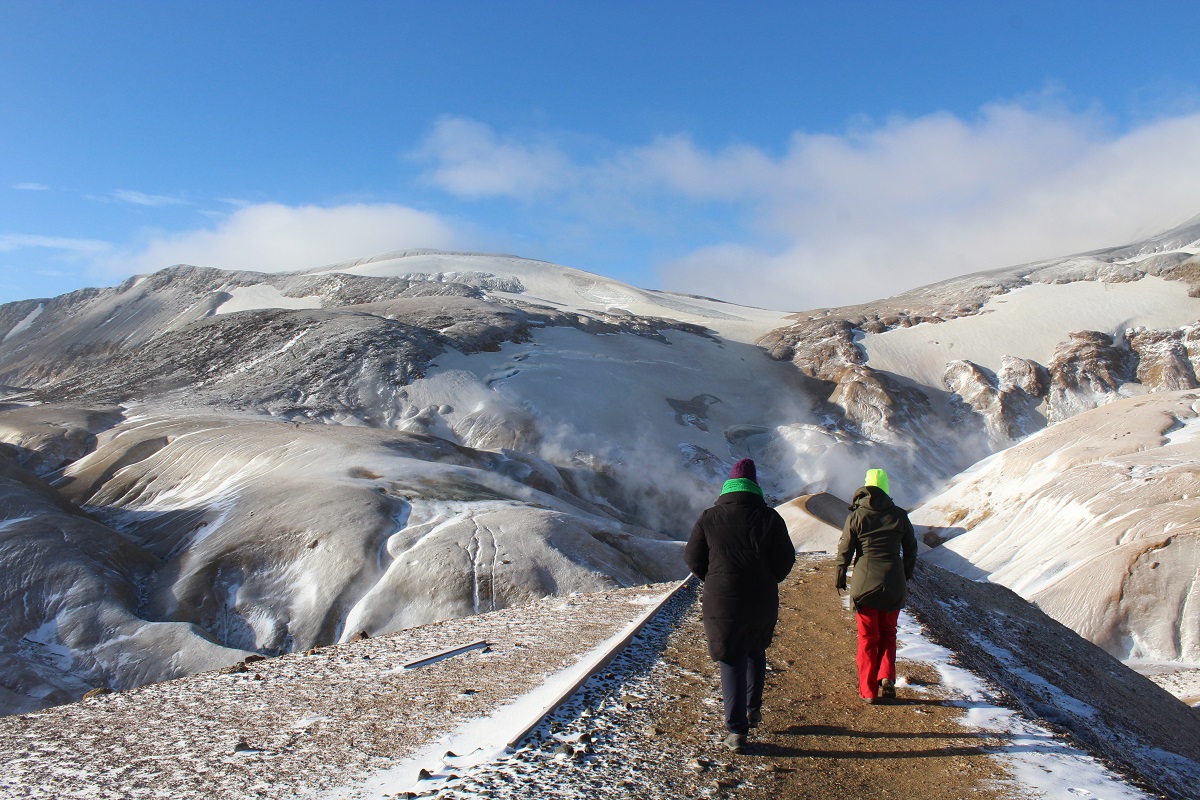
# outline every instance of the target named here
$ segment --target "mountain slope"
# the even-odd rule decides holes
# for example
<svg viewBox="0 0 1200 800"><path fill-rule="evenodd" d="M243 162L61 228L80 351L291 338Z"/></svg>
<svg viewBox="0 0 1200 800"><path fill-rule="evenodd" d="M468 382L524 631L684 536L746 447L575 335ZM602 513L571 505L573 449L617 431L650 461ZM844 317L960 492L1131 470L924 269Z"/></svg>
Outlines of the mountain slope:
<svg viewBox="0 0 1200 800"><path fill-rule="evenodd" d="M1200 392L1189 390L1127 399L1104 406L1058 424L985 461L960 476L913 513L913 522L924 526L925 543L935 546L924 558L969 577L1002 583L1120 659L1200 663L1200 494L1197 490L1200 460Z"/></svg>

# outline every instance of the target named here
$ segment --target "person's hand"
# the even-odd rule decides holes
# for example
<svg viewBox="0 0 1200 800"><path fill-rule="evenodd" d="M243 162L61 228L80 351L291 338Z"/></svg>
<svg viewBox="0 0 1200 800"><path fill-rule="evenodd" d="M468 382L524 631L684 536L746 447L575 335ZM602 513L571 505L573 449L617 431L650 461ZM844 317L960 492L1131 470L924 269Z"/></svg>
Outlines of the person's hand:
<svg viewBox="0 0 1200 800"><path fill-rule="evenodd" d="M847 568L844 564L838 567L835 588L838 590L847 590Z"/></svg>

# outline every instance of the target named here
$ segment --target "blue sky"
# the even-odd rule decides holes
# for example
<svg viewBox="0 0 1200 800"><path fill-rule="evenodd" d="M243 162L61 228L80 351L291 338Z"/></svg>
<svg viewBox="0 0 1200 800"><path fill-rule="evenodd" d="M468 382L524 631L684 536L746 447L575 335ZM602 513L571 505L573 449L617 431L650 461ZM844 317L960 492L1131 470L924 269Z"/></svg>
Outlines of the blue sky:
<svg viewBox="0 0 1200 800"><path fill-rule="evenodd" d="M872 299L953 275L1117 244L1176 225L1200 213L1200 57L1185 37L1195 6L1168 2L827 3L629 2L73 2L0 0L0 302L55 295L180 263L269 271L304 269L393 249L427 247L510 253L562 263L636 284L791 310Z"/></svg>

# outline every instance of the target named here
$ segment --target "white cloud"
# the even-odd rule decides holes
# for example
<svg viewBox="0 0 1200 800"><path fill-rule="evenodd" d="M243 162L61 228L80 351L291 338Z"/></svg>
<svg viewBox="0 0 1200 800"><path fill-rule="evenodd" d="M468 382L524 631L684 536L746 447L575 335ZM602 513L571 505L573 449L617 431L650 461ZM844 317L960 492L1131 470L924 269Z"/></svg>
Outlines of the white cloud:
<svg viewBox="0 0 1200 800"><path fill-rule="evenodd" d="M25 182L14 184L12 188L21 191L48 191L50 187L43 184L32 182Z"/></svg>
<svg viewBox="0 0 1200 800"><path fill-rule="evenodd" d="M132 190L120 189L112 192L112 197L120 201L142 206L155 207L178 205L186 205L187 201L180 198L160 195L154 195Z"/></svg>
<svg viewBox="0 0 1200 800"><path fill-rule="evenodd" d="M270 203L243 207L224 218L213 228L154 236L143 247L106 258L102 265L107 273L123 275L152 272L177 263L220 268L274 272L302 270L397 249L414 248L450 249L458 246L460 237L447 222L437 216L406 207L392 204L358 204L329 207L307 206L296 207Z"/></svg>
<svg viewBox="0 0 1200 800"><path fill-rule="evenodd" d="M702 189L713 195L722 187L734 187L737 199L754 205L752 226L726 245L696 250L664 268L665 283L675 288L761 305L797 309L875 299L953 276L1125 243L1183 222L1200 212L1200 114L1150 122L1125 133L1109 134L1094 116L1010 106L990 106L973 122L943 114L891 122L878 128L839 136L795 136L786 154L766 169L743 170L730 180L731 153L691 152L685 160L674 152L649 160L671 169L688 162L687 180L693 194ZM728 282L729 274L755 274L755 281Z"/></svg>
<svg viewBox="0 0 1200 800"><path fill-rule="evenodd" d="M594 242L638 236L659 254L673 246L680 255L659 265L664 287L767 307L797 310L876 299L954 276L1127 243L1183 222L1200 212L1200 113L1160 118L1118 132L1099 110L1067 111L1050 92L1021 101L988 105L970 120L946 112L854 126L842 134L795 132L781 153L746 144L707 150L685 134L666 136L602 159L575 158L543 136L531 145L500 135L481 123L459 118L441 119L418 155L436 163L430 179L460 198L507 196L520 199L542 227L587 228Z"/></svg>
<svg viewBox="0 0 1200 800"><path fill-rule="evenodd" d="M547 142L523 144L511 139L500 139L489 126L473 120L456 117L444 117L438 121L422 146L413 156L419 160L433 162L437 165L426 176L429 181L454 195L470 198L507 196L527 200L548 191L562 188L575 180L575 167L561 150Z"/></svg>
<svg viewBox="0 0 1200 800"><path fill-rule="evenodd" d="M10 252L23 249L31 248L55 250L74 255L93 256L105 253L112 249L111 244L105 241L63 237L21 234L0 234L0 252Z"/></svg>

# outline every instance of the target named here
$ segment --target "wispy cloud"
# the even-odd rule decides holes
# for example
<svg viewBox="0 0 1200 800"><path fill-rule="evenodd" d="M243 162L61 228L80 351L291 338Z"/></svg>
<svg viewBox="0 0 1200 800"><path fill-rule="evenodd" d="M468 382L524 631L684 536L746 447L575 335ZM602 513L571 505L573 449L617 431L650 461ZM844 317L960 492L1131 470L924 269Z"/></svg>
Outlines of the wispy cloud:
<svg viewBox="0 0 1200 800"><path fill-rule="evenodd" d="M22 234L0 234L0 252L11 252L23 249L36 248L62 251L66 253L84 256L96 256L112 250L112 245L106 241L63 237Z"/></svg>
<svg viewBox="0 0 1200 800"><path fill-rule="evenodd" d="M286 205L271 203L241 207L211 228L154 236L140 246L105 256L103 266L109 274L123 275L150 272L178 263L221 268L272 272L301 270L396 249L417 248L451 249L462 244L462 236L440 217L408 207L391 204L359 204L328 207Z"/></svg>
<svg viewBox="0 0 1200 800"><path fill-rule="evenodd" d="M12 188L16 190L25 191L48 191L50 187L41 183L29 182L23 182L12 185Z"/></svg>
<svg viewBox="0 0 1200 800"><path fill-rule="evenodd" d="M426 177L432 183L455 195L470 198L497 197L505 196L529 200L548 191L562 189L574 182L576 168L564 152L548 141L521 142L512 137L499 137L491 127L476 121L459 117L444 117L438 121L424 143L412 156L434 165Z"/></svg>
<svg viewBox="0 0 1200 800"><path fill-rule="evenodd" d="M418 153L432 164L433 183L461 198L509 196L575 225L618 236L631 230L631 218L712 222L698 248L694 228L673 237L679 255L659 264L662 283L669 288L758 305L795 310L874 299L961 274L1125 243L1184 221L1200 212L1195 176L1200 173L1200 113L1180 114L1116 131L1099 111L1074 112L1045 95L983 107L972 119L944 113L857 125L840 134L795 133L780 152L749 144L707 149L685 134L667 136L596 160L572 154L569 145L541 137L527 144L468 119L441 120Z"/></svg>
<svg viewBox="0 0 1200 800"><path fill-rule="evenodd" d="M141 206L158 207L190 204L186 200L177 197L161 195L154 195L132 190L120 189L112 192L112 197L119 201Z"/></svg>

